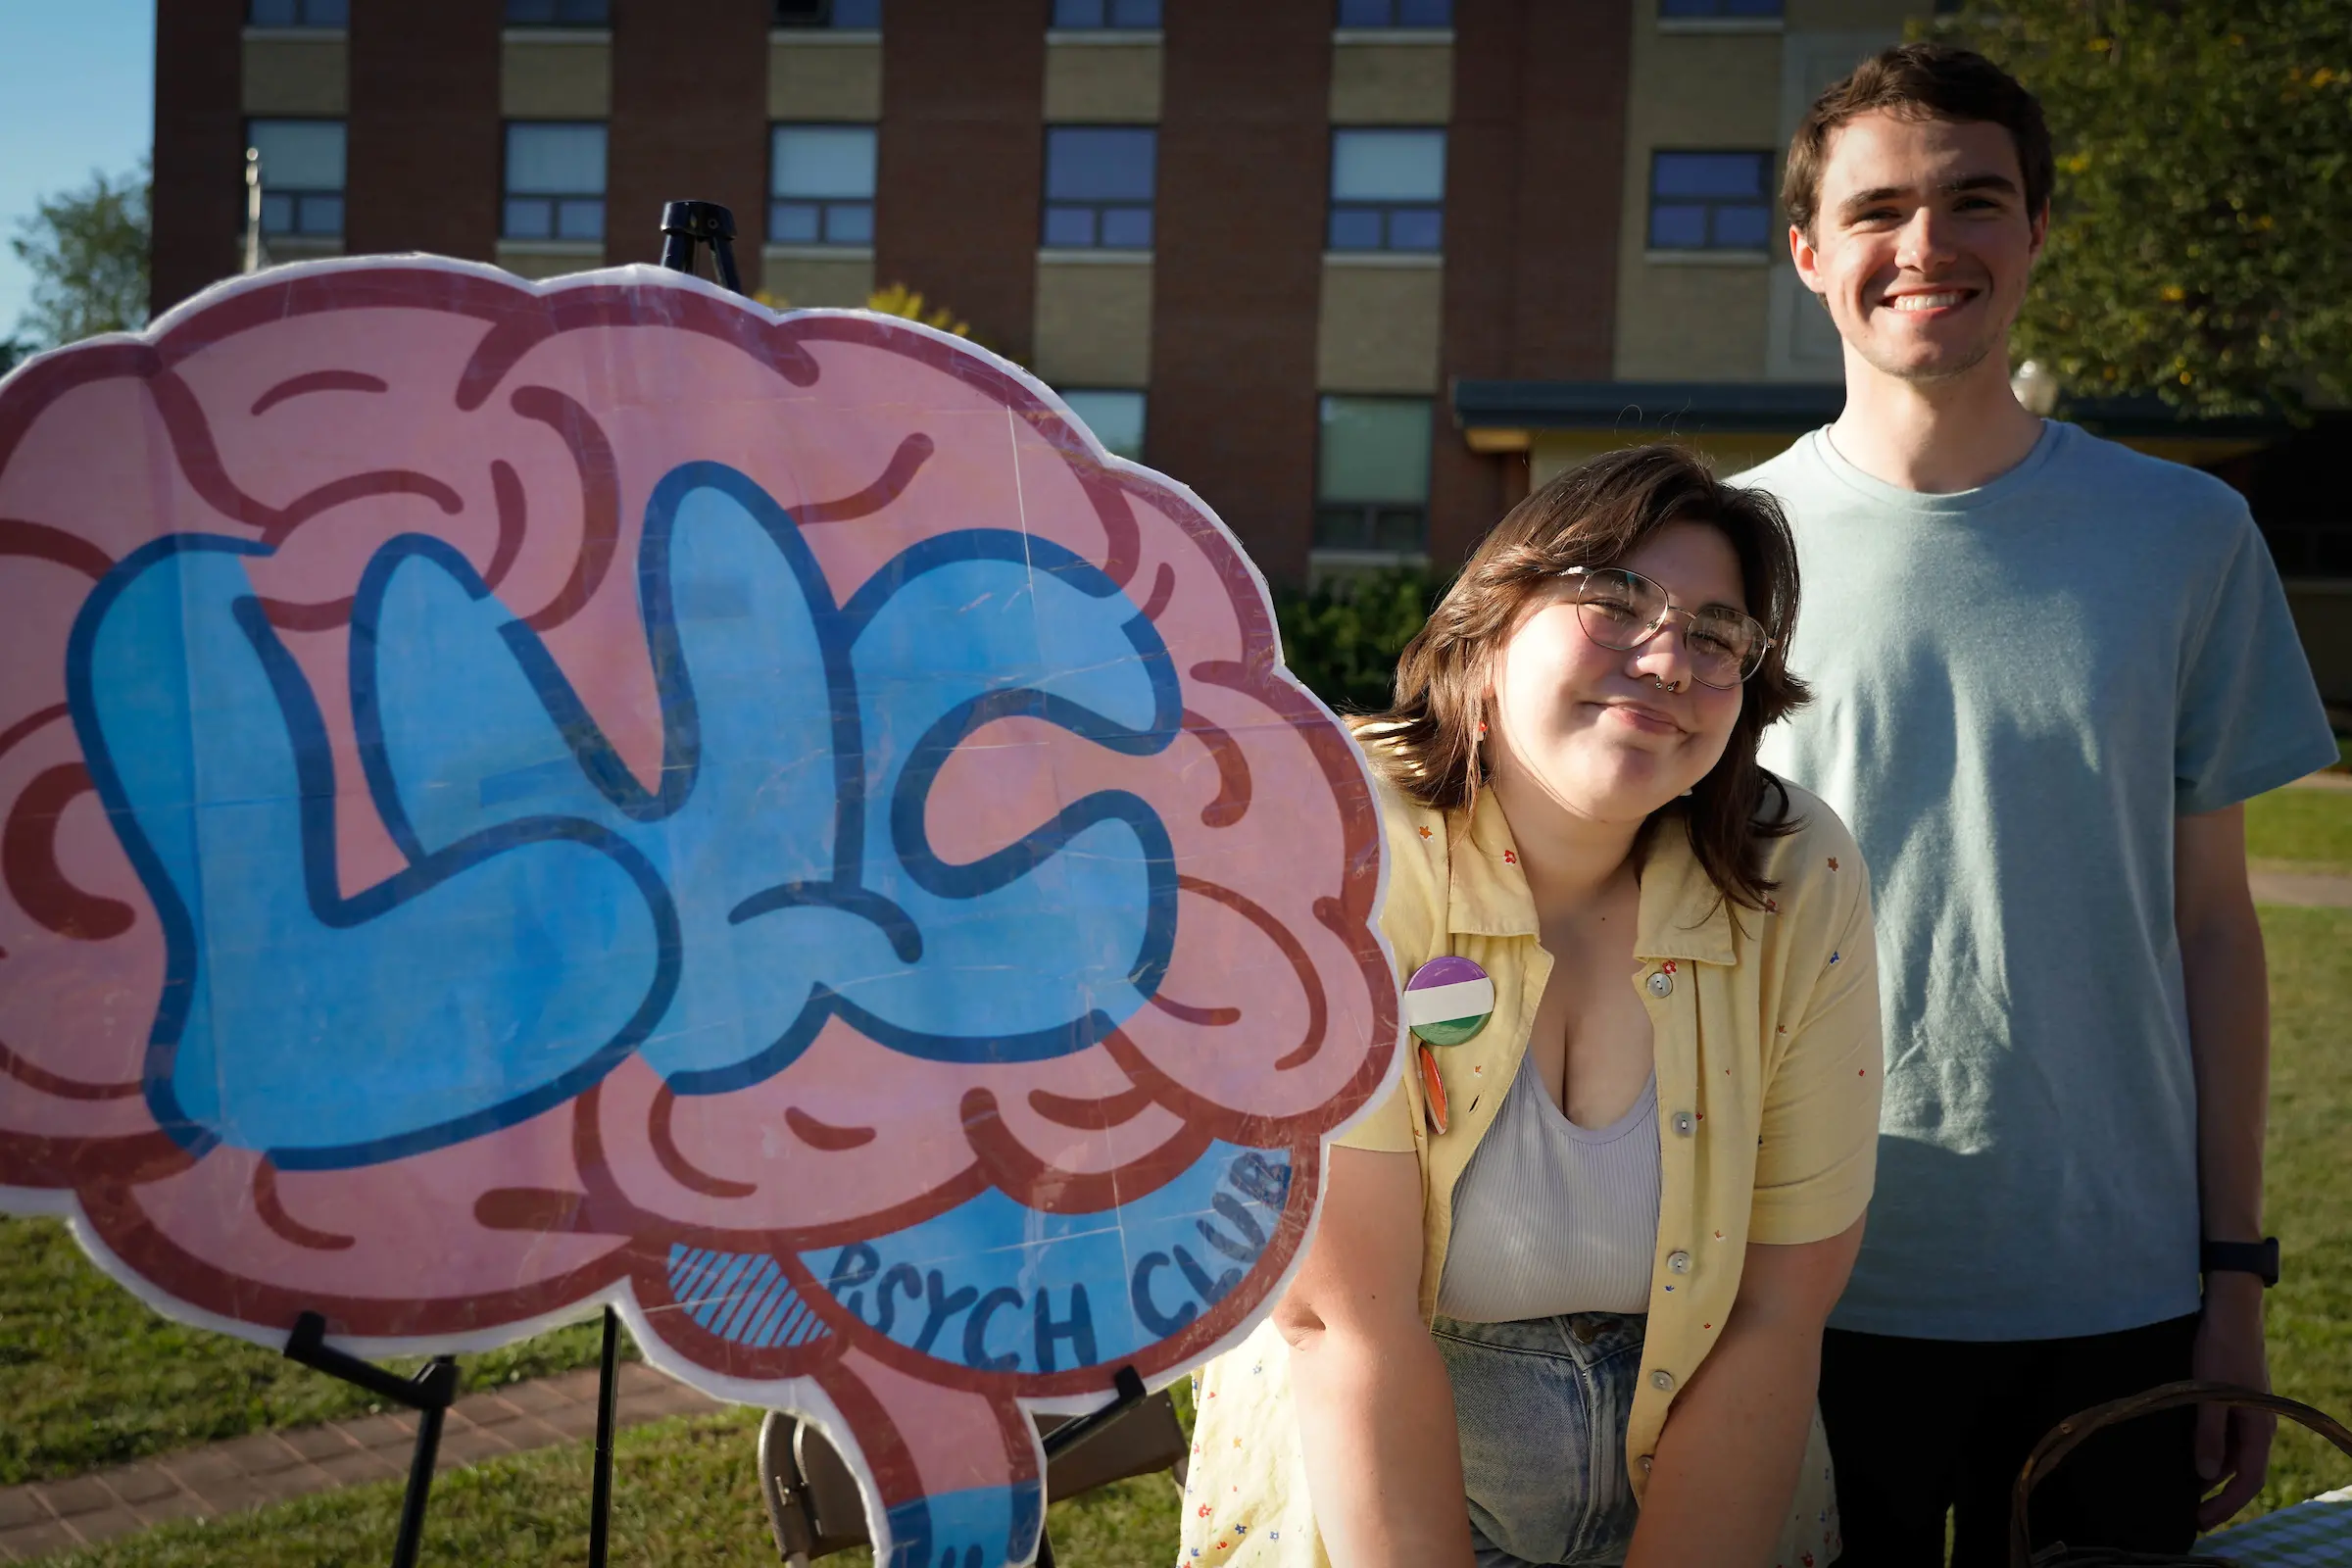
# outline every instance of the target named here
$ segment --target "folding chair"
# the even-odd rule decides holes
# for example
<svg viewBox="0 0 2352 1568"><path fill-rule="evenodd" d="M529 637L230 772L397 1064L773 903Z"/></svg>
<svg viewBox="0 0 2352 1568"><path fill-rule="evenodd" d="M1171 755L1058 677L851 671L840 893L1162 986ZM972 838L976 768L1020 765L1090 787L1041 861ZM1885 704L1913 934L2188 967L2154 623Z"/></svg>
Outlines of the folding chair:
<svg viewBox="0 0 2352 1568"><path fill-rule="evenodd" d="M869 1542L863 1503L856 1480L841 1457L816 1429L783 1412L769 1412L759 1436L759 1469L761 1492L781 1560L794 1568ZM1167 1470L1182 1487L1190 1449L1168 1395L1163 1391L1123 1411L1080 1444L1049 1458L1046 1494L1051 1501L1071 1497L1123 1479ZM1054 1568L1050 1538L1041 1530L1037 1568ZM1073 1418L1044 1414L1035 1418L1042 1435Z"/></svg>

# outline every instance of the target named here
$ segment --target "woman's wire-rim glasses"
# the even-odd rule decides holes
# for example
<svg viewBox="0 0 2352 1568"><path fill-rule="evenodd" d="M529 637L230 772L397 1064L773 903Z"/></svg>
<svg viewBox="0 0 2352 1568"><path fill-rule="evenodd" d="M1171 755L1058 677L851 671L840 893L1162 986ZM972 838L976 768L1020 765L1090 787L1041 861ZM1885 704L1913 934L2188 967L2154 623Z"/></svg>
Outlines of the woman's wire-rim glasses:
<svg viewBox="0 0 2352 1568"><path fill-rule="evenodd" d="M1774 642L1754 616L1719 605L1693 610L1673 606L1664 587L1629 568L1575 566L1560 572L1574 582L1580 626L1591 641L1611 651L1628 652L1642 647L1677 616L1686 621L1685 644L1694 680L1715 690L1735 690L1758 670Z"/></svg>

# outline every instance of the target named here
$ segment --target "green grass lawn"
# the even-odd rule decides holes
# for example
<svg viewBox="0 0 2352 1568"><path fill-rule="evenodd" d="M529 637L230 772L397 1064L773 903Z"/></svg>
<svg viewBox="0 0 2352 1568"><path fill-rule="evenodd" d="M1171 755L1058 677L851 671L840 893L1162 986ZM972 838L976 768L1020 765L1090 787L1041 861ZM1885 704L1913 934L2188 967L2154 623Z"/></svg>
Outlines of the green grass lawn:
<svg viewBox="0 0 2352 1568"><path fill-rule="evenodd" d="M2273 1083L2266 1185L2269 1227L2280 1238L2284 1259L2281 1283L2270 1296L2268 1317L2274 1384L2279 1393L2319 1406L2341 1420L2352 1419L2352 1181L2347 1180L2345 1126L2352 1114L2352 910L2269 906L2260 911L2268 945L2273 1009ZM2352 1483L2352 1464L2318 1437L2296 1430L2282 1435L2261 1506L2267 1509ZM2332 797L2352 807L2352 795Z"/></svg>
<svg viewBox="0 0 2352 1568"><path fill-rule="evenodd" d="M314 1420L363 1407L365 1397L252 1347L163 1323L90 1269L51 1222L0 1222L0 1406L13 1416L0 1430L0 1481L70 1471L254 1428ZM2352 1186L2345 1179L2342 1128L2352 1116L2352 910L2266 907L2276 1039L2269 1176L2270 1224L2283 1242L2287 1270L2269 1306L2274 1374L2278 1391L2343 1416L2352 1411ZM645 1427L622 1436L617 1470L614 1562L636 1564L772 1563L752 1469L755 1415L749 1411ZM587 1459L582 1445L490 1463L447 1478L435 1489L426 1560L495 1565L579 1562L584 1558ZM195 1568L200 1565L376 1564L388 1554L399 1489L389 1484L297 1501L231 1520L170 1526L61 1562L83 1568ZM1100 1568L1172 1561L1177 1529L1176 1494L1165 1477L1149 1477L1053 1507L1050 1521L1063 1561ZM2352 1483L2352 1464L2312 1436L2283 1433L2258 1512ZM465 1363L473 1386L581 1363L593 1355L593 1329L582 1327Z"/></svg>
<svg viewBox="0 0 2352 1568"><path fill-rule="evenodd" d="M654 1424L624 1433L617 1442L611 1561L639 1568L773 1565L777 1558L758 1492L754 1461L758 1413L747 1410ZM397 1482L319 1495L226 1520L170 1525L55 1561L61 1568L374 1568L389 1556L401 1495ZM493 1568L535 1568L585 1563L589 1466L585 1445L500 1460L440 1479L429 1508L422 1561ZM1175 1560L1177 1490L1167 1476L1147 1476L1051 1506L1048 1520L1059 1561L1085 1568L1156 1568ZM826 1560L843 1568L870 1568L870 1553L860 1550Z"/></svg>
<svg viewBox="0 0 2352 1568"><path fill-rule="evenodd" d="M168 1322L93 1268L59 1221L0 1218L0 1485L63 1476L266 1428L297 1426L369 1411L370 1395L243 1341ZM597 1324L568 1327L500 1351L461 1358L462 1377L469 1390L595 1363L600 1341Z"/></svg>
<svg viewBox="0 0 2352 1568"><path fill-rule="evenodd" d="M2248 856L2255 860L2320 862L2312 868L2352 872L2352 790L2287 788L2259 797L2247 804L2246 820Z"/></svg>

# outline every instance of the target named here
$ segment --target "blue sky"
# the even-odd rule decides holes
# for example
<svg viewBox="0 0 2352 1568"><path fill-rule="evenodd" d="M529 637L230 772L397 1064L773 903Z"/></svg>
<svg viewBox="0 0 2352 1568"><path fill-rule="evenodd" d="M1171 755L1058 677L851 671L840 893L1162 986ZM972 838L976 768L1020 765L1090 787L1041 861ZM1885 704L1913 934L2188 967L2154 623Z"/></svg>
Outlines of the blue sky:
<svg viewBox="0 0 2352 1568"><path fill-rule="evenodd" d="M94 170L123 172L150 150L153 130L154 0L0 0L0 338L12 333L29 296L30 276L6 245L38 198L84 185Z"/></svg>

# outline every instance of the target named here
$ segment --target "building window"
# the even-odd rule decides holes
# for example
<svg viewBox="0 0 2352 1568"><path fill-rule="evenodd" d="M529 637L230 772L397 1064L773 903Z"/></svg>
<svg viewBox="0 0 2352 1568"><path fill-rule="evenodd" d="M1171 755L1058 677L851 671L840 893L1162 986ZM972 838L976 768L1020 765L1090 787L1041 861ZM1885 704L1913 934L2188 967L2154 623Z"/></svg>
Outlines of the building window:
<svg viewBox="0 0 2352 1568"><path fill-rule="evenodd" d="M501 238L514 240L600 241L604 238L607 126L598 122L510 122L506 129L506 177Z"/></svg>
<svg viewBox="0 0 2352 1568"><path fill-rule="evenodd" d="M307 28L344 28L348 26L349 0L250 0L247 15L248 24L258 27Z"/></svg>
<svg viewBox="0 0 2352 1568"><path fill-rule="evenodd" d="M344 227L345 123L340 121L255 120L247 123L247 145L259 153L262 189L262 223L265 237L339 239Z"/></svg>
<svg viewBox="0 0 2352 1568"><path fill-rule="evenodd" d="M505 0L505 24L510 26L585 27L603 28L610 25L610 0Z"/></svg>
<svg viewBox="0 0 2352 1568"><path fill-rule="evenodd" d="M1147 127L1054 126L1048 128L1043 245L1050 248L1150 249L1152 243L1152 206L1155 178L1155 129Z"/></svg>
<svg viewBox="0 0 2352 1568"><path fill-rule="evenodd" d="M1143 454L1147 395L1142 391L1109 389L1062 389L1060 395L1075 416L1091 430L1104 449L1118 457L1140 462Z"/></svg>
<svg viewBox="0 0 2352 1568"><path fill-rule="evenodd" d="M1343 129L1334 131L1328 243L1333 251L1382 251L1436 252L1442 248L1446 133L1443 129Z"/></svg>
<svg viewBox="0 0 2352 1568"><path fill-rule="evenodd" d="M1056 29L1092 30L1101 29L1155 30L1162 26L1162 0L1053 0L1050 25Z"/></svg>
<svg viewBox="0 0 2352 1568"><path fill-rule="evenodd" d="M1327 396L1321 398L1314 548L1318 550L1379 555L1400 559L1425 555L1432 445L1432 404L1428 399Z"/></svg>
<svg viewBox="0 0 2352 1568"><path fill-rule="evenodd" d="M1658 16L1666 20L1778 20L1784 16L1784 0L1659 0Z"/></svg>
<svg viewBox="0 0 2352 1568"><path fill-rule="evenodd" d="M865 31L879 30L882 24L882 0L775 0L772 21L775 26L787 28L823 28Z"/></svg>
<svg viewBox="0 0 2352 1568"><path fill-rule="evenodd" d="M1769 152L1701 152L1658 150L1652 155L1648 247L1655 250L1761 251L1767 247L1773 213L1769 189L1772 156Z"/></svg>
<svg viewBox="0 0 2352 1568"><path fill-rule="evenodd" d="M769 243L841 246L872 245L876 160L876 130L871 125L777 125L771 131L770 200L767 235Z"/></svg>
<svg viewBox="0 0 2352 1568"><path fill-rule="evenodd" d="M1338 0L1337 24L1344 28L1449 28L1452 23L1452 0Z"/></svg>

